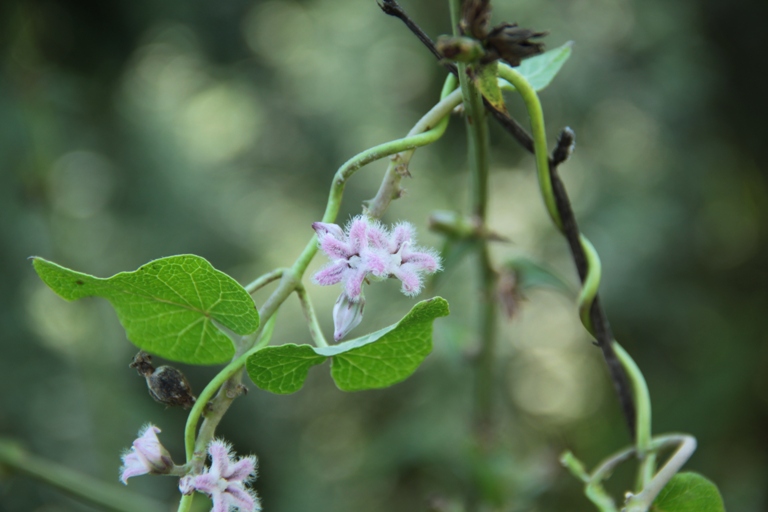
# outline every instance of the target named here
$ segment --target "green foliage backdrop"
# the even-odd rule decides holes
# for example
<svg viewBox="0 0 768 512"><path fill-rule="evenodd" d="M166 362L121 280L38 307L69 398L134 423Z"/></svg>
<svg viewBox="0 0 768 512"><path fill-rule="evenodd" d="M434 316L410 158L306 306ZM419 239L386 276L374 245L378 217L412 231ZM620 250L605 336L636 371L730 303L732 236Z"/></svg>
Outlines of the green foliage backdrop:
<svg viewBox="0 0 768 512"><path fill-rule="evenodd" d="M150 401L143 379L127 366L135 352L109 305L98 299L63 302L38 279L27 257L37 255L103 278L173 254L198 254L243 283L298 256L324 206L331 177L339 165L361 149L402 136L438 98L444 72L396 20L382 15L374 0L95 1L7 0L0 4L0 434L21 440L31 451L100 478L117 480L119 456L145 421L159 425L170 450L181 459L185 414ZM655 431L684 430L698 437L699 449L687 467L717 482L729 511L760 512L768 509L766 451L768 424L768 345L764 320L768 305L768 178L763 156L767 101L754 65L764 59L766 3L756 0L686 2L603 0L494 0L494 17L549 31L548 49L574 40L573 55L543 95L550 140L567 124L578 134L576 156L561 168L582 225L603 259L602 298L618 338L643 368L653 398ZM451 316L435 323L435 350L411 379L384 390L342 394L327 371L312 370L302 391L279 397L254 388L224 418L220 431L243 452L259 454L261 474L257 487L267 511L419 510L463 492L473 471L467 432L471 377L468 366L475 296L472 269L463 266L442 277L435 291L451 303ZM521 510L586 510L579 486L557 463L557 453L569 447L590 465L628 441L600 356L579 324L573 304L550 291L528 293L516 319L503 329L498 397L503 406L503 447L483 484ZM513 242L494 246L496 261L529 256L546 262L572 283L576 281L565 245L550 226L536 189L533 160L493 127L490 226ZM462 205L466 195L464 132L453 122L444 139L414 155L407 197L392 204L385 221L412 220L426 246L439 243L426 229L428 212ZM92 510L51 489L0 469L0 511ZM373 331L397 321L414 305L390 283L367 290L366 330ZM450 31L447 7L443 0L401 0L431 36ZM373 196L385 164L373 164L350 181L340 219L358 212L360 202ZM275 343L309 343L298 305L291 299L275 329ZM170 502L178 496L173 479L133 480L128 488ZM326 333L336 291L308 284ZM212 368L183 367L196 392L214 375Z"/></svg>

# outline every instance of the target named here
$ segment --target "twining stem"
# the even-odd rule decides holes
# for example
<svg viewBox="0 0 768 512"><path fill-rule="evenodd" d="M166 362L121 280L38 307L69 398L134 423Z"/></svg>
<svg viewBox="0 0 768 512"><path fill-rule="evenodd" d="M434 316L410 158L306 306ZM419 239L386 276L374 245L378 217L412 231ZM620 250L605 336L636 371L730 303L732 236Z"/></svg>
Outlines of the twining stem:
<svg viewBox="0 0 768 512"><path fill-rule="evenodd" d="M640 461L637 486L639 493L627 501L626 512L643 512L647 510L660 491L682 466L696 447L696 440L689 436L682 436L651 439L651 403L647 385L640 369L631 357L614 339L610 344L611 352L606 352L602 346L607 361L610 356L616 357L623 369L623 377L632 383L633 412L635 416L634 433L635 447L629 452L622 452L615 460L624 460L629 454L635 454ZM551 164L547 150L543 116L540 103L535 91L522 76L513 69L506 66L499 66L500 76L514 85L523 97L530 116L539 180L547 209L554 223L563 233L567 231L563 221L553 186ZM600 261L594 247L584 235L580 235L580 245L587 268L586 275L582 276L583 286L579 298L582 323L594 336L597 326L593 322L597 292L600 282ZM656 462L656 451L672 438L680 442L680 447L659 472L655 474ZM589 497L603 510L614 510L607 503L599 488L593 485L587 487ZM592 477L599 482L601 473L599 469ZM613 382L623 382L615 377Z"/></svg>
<svg viewBox="0 0 768 512"><path fill-rule="evenodd" d="M162 512L168 509L165 505L140 495L135 494L122 487L101 481L51 461L34 456L29 453L12 440L0 439L0 468L5 467L25 473L50 485L104 509L120 512Z"/></svg>
<svg viewBox="0 0 768 512"><path fill-rule="evenodd" d="M642 373L637 365L627 352L617 342L613 342L613 347L615 352L619 358L627 372L634 389L634 394L637 412L636 447L638 457L644 459L649 452L651 447L651 405L649 392Z"/></svg>
<svg viewBox="0 0 768 512"><path fill-rule="evenodd" d="M547 210L554 223L567 239L579 274L584 284L590 284L591 291L583 292L582 299L588 299L589 321L584 325L596 339L607 365L633 440L636 436L636 430L639 420L635 408L633 394L626 371L613 349L613 338L610 327L600 305L597 293L597 282L590 278L590 274L598 270L587 262L587 248L586 239L580 234L566 191L556 172L555 162L551 162L548 157L542 109L537 94L524 77L507 65L499 64L499 76L513 84L522 97L528 110L534 135L533 143L539 183Z"/></svg>
<svg viewBox="0 0 768 512"><path fill-rule="evenodd" d="M414 153L413 149L391 155L389 165L376 196L366 204L366 213L368 217L375 219L381 218L392 200L398 198L402 191L399 185L403 177L409 175L408 166ZM449 75L446 79L441 94L441 101L411 129L407 136L414 136L427 130L435 140L443 135L447 127L449 120L447 113L462 102L462 94L460 90L455 90L457 81L453 75ZM436 125L432 126L428 123L433 121L435 116L444 115Z"/></svg>
<svg viewBox="0 0 768 512"><path fill-rule="evenodd" d="M194 471L199 471L204 463L206 447L213 437L216 427L236 396L240 386L243 368L248 358L266 345L257 342L266 328L263 322L261 327L254 333L243 338L234 359L212 379L200 395L195 405L190 412L185 429L185 448L188 466L192 466ZM461 101L461 95L448 94L417 123L425 131L379 145L357 154L342 165L337 171L333 179L326 208L321 222L330 223L335 221L339 211L346 182L355 172L367 164L394 154L412 150L429 144L439 139L445 131L445 126L440 124ZM313 236L290 269L282 269L279 284L259 310L261 320L267 323L290 294L302 287L301 280L317 250L317 237ZM177 512L187 512L191 507L193 498L193 494L182 497ZM277 279L273 272L256 280L250 285L258 286ZM195 430L204 409L208 409L196 439ZM387 206L392 198L382 199Z"/></svg>

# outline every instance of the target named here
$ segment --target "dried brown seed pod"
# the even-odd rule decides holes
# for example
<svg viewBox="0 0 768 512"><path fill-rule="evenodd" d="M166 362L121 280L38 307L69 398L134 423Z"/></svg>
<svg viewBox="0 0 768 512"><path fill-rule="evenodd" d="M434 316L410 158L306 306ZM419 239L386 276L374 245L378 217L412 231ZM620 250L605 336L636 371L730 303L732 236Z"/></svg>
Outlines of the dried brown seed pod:
<svg viewBox="0 0 768 512"><path fill-rule="evenodd" d="M156 368L152 365L152 357L145 352L140 351L129 366L136 369L140 375L145 377L150 396L156 401L167 406L180 406L187 410L194 405L196 398L193 394L189 383L181 371L173 367L166 365Z"/></svg>

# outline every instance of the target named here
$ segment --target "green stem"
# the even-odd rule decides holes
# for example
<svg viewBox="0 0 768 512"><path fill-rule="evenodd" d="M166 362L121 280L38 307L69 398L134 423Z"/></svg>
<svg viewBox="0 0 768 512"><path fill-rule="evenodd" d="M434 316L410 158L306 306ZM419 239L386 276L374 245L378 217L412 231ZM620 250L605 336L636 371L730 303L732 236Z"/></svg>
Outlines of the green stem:
<svg viewBox="0 0 768 512"><path fill-rule="evenodd" d="M113 511L124 512L161 512L168 510L166 506L151 499L133 493L119 486L103 482L53 462L30 454L13 441L6 439L0 439L0 466L5 466L27 474L39 480L99 507Z"/></svg>
<svg viewBox="0 0 768 512"><path fill-rule="evenodd" d="M318 347L327 347L328 344L322 332L311 300L303 285L297 288L297 294L301 303L308 325L311 336Z"/></svg>
<svg viewBox="0 0 768 512"><path fill-rule="evenodd" d="M480 447L488 447L492 430L494 375L494 369L496 345L496 274L492 267L487 240L478 240L477 245L480 297L478 317L478 337L480 348L475 363L475 401L474 424ZM489 147L488 126L482 96L469 78L467 64L457 63L459 81L463 99L468 140L469 164L471 183L471 210L477 224L481 230L485 230L488 201ZM461 8L459 0L451 0L451 16L454 37L460 35L458 27Z"/></svg>
<svg viewBox="0 0 768 512"><path fill-rule="evenodd" d="M286 269L282 268L279 268L274 270L259 277L244 287L247 292L251 294L270 283L276 280L281 278L283 274Z"/></svg>
<svg viewBox="0 0 768 512"><path fill-rule="evenodd" d="M456 78L449 74L445 81L441 95L441 101L434 107L412 128L406 137L412 137L420 134L427 140L433 141L439 139L444 133L449 122L449 114L462 100L462 92L456 89ZM381 217L392 200L398 198L401 192L400 183L402 177L408 175L408 165L414 153L413 149L401 152L390 157L390 162L381 185L375 197L367 203L366 213L369 217L377 219Z"/></svg>
<svg viewBox="0 0 768 512"><path fill-rule="evenodd" d="M532 134L534 141L534 150L539 184L546 208L553 222L559 230L563 230L562 221L557 209L549 169L549 159L546 140L546 135L543 112L537 93L522 75L511 67L500 65L498 68L500 77L513 84L521 96L526 106L530 118Z"/></svg>
<svg viewBox="0 0 768 512"><path fill-rule="evenodd" d="M651 405L649 392L644 378L639 368L631 357L618 343L614 341L613 347L632 383L637 411L637 423L636 444L638 455L642 458L650 450L651 428Z"/></svg>
<svg viewBox="0 0 768 512"><path fill-rule="evenodd" d="M177 510L177 512L190 512L192 504L194 500L194 493L187 495L183 495L179 503Z"/></svg>
<svg viewBox="0 0 768 512"><path fill-rule="evenodd" d="M646 512L651 506L655 499L664 487L677 473L694 452L697 445L695 438L689 435L681 434L679 435L669 435L654 439L651 448L655 451L670 445L677 444L678 448L666 463L645 486L641 492L629 498L626 503L624 512Z"/></svg>
<svg viewBox="0 0 768 512"><path fill-rule="evenodd" d="M638 366L631 357L615 340L613 344L614 351L621 362L633 387L637 418L635 447L637 455L641 462L638 472L637 483L638 490L644 488L655 471L656 457L651 451L651 405L649 392L644 378Z"/></svg>

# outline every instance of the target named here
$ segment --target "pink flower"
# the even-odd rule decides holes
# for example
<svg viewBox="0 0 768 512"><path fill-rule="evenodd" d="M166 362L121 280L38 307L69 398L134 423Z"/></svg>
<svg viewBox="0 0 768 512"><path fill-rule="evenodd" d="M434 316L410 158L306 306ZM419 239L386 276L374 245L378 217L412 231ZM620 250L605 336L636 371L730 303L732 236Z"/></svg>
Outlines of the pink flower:
<svg viewBox="0 0 768 512"><path fill-rule="evenodd" d="M317 232L320 249L327 254L332 262L314 275L314 281L321 285L343 284L344 289L334 308L335 340L339 340L361 321L364 300L362 288L364 281L397 278L402 282L401 292L411 297L421 291L423 275L440 271L440 259L434 252L414 246L415 238L413 226L406 222L398 224L391 232L379 223L359 215L350 221L345 230L335 224L315 222L312 227Z"/></svg>
<svg viewBox="0 0 768 512"><path fill-rule="evenodd" d="M123 467L122 465L120 479L126 486L128 478L144 474L167 474L174 465L168 452L158 440L157 435L162 430L148 423L139 432L139 436L133 443L131 449L122 455Z"/></svg>
<svg viewBox="0 0 768 512"><path fill-rule="evenodd" d="M260 502L254 491L245 487L255 477L257 461L254 456L243 457L235 459L228 444L221 440L212 440L208 447L208 452L211 458L211 465L201 474L182 477L179 484L180 491L184 494L189 494L196 491L206 494L213 500L213 507L211 512L229 512L234 509L244 512L257 512L261 510Z"/></svg>

